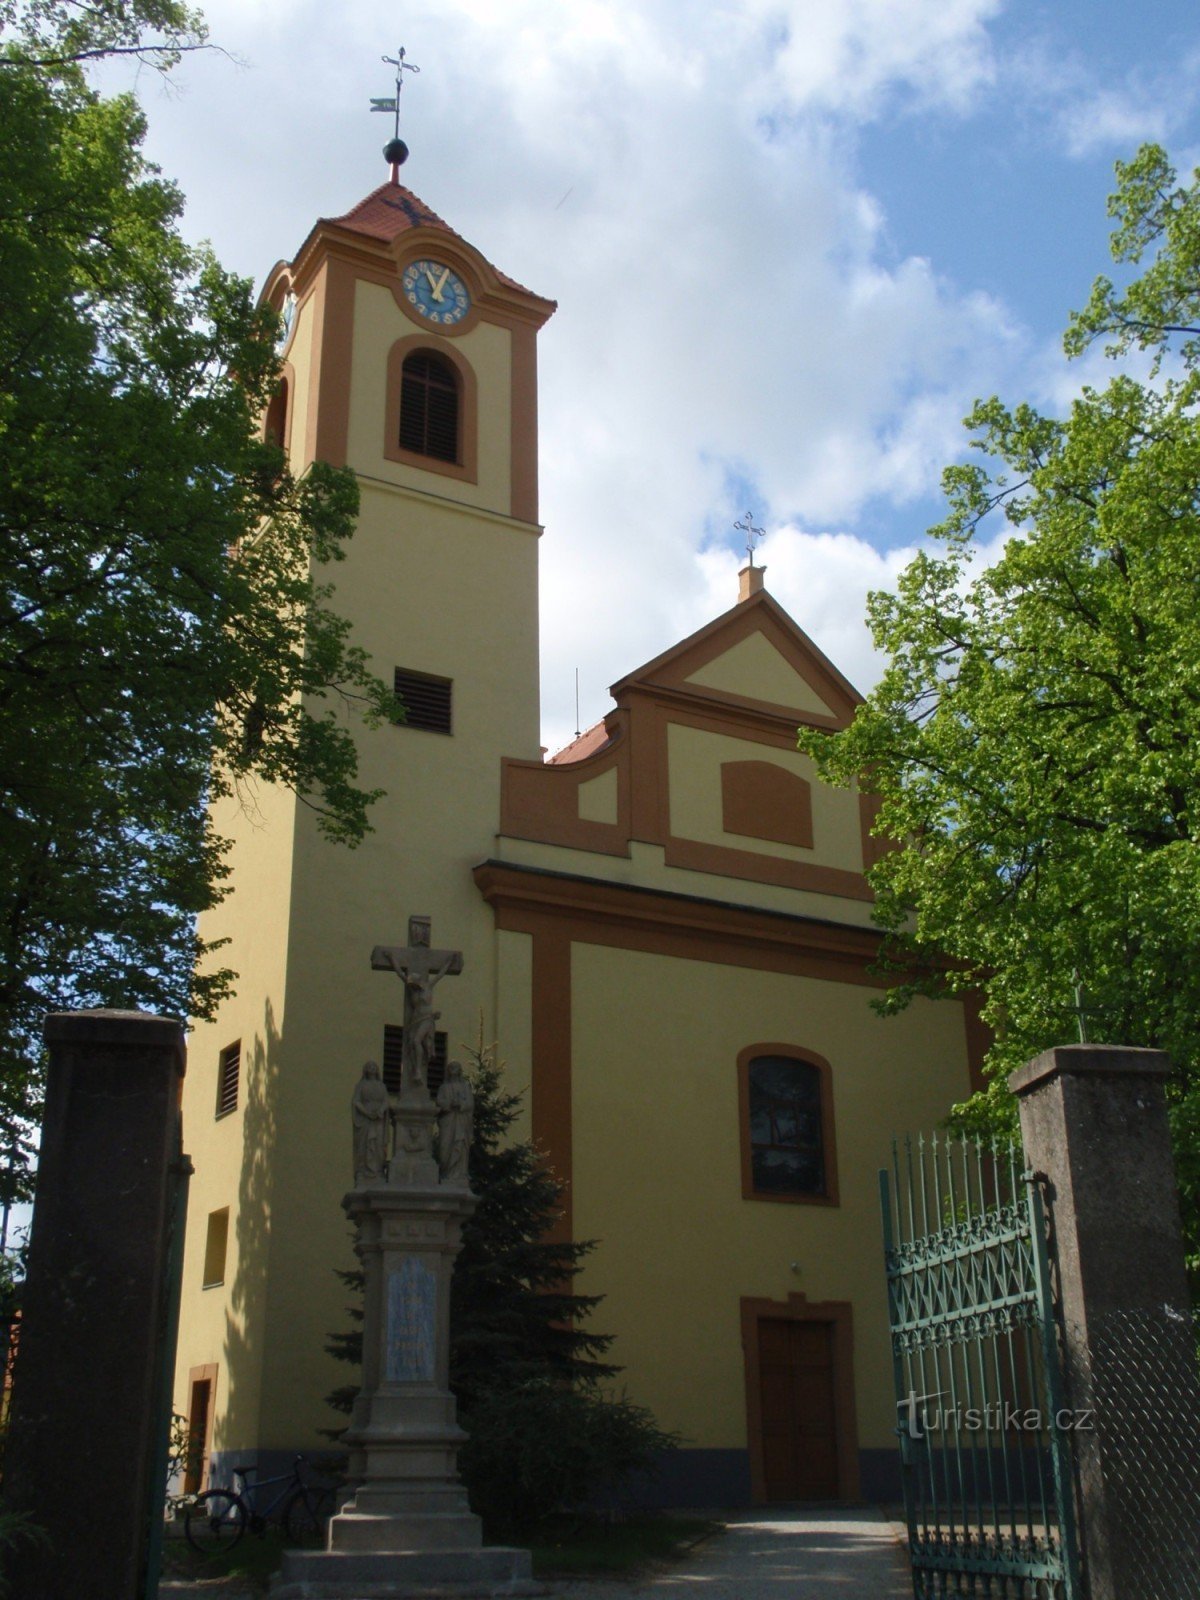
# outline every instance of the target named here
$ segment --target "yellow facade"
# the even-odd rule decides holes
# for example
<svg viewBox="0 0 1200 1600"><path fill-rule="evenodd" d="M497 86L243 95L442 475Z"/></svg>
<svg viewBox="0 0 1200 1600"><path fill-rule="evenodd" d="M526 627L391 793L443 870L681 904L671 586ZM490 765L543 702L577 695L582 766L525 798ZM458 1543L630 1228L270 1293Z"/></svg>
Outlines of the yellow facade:
<svg viewBox="0 0 1200 1600"><path fill-rule="evenodd" d="M437 991L451 1052L483 1032L498 1041L531 1131L564 1181L573 1235L599 1240L581 1288L605 1296L596 1325L613 1334L627 1392L688 1440L668 1489L684 1499L728 1499L773 1493L755 1328L830 1330L840 1493L848 1496L890 1461L893 1419L875 1179L894 1130L936 1123L968 1091L971 1027L961 1006L923 1003L887 1022L872 1011L869 805L858 793L825 789L794 745L799 721L835 727L852 715L855 692L754 583L738 606L620 683L605 727L550 764L538 752L535 332L554 307L504 277L397 185L387 185L344 218L317 225L294 261L277 266L264 291L274 305L295 294L284 438L297 473L317 456L355 469L362 509L347 560L333 569L334 601L383 678L399 668L452 683L451 733L393 726L360 735L362 782L385 789L369 839L355 852L324 843L306 806L273 789L244 794L217 819L232 843L233 892L201 927L239 974L236 996L190 1038L185 1133L194 1161L175 1408L195 1414L197 1378L208 1380L213 1471L230 1458L311 1448L334 1419L322 1397L347 1376L324 1352L326 1335L347 1325L337 1268L354 1262L339 1201L350 1180L349 1098L364 1059L380 1057L384 1028L402 1021L402 986L369 966L374 944L404 942L410 914L431 914L435 944L464 951L464 973ZM748 1191L744 1064L759 1046L821 1063L830 1189L813 1203L780 1203ZM401 363L412 349L444 358L459 383L458 455L450 462L396 447ZM472 311L452 328L430 326L397 290L406 263L446 262L468 287ZM223 1280L204 1286L207 1217L229 1207L230 1234ZM216 1117L220 1056L240 1043L238 1106Z"/></svg>

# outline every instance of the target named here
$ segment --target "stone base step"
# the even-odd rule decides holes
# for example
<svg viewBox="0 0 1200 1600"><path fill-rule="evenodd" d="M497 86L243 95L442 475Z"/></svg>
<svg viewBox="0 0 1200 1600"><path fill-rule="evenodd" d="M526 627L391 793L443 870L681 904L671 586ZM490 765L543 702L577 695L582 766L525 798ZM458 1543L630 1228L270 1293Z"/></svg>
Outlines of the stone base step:
<svg viewBox="0 0 1200 1600"><path fill-rule="evenodd" d="M547 1590L532 1580L530 1552L510 1547L489 1547L480 1549L410 1551L395 1553L344 1551L288 1551L283 1554L281 1571L270 1593L270 1600L416 1600L420 1597L453 1597L458 1600L474 1597L543 1595Z"/></svg>

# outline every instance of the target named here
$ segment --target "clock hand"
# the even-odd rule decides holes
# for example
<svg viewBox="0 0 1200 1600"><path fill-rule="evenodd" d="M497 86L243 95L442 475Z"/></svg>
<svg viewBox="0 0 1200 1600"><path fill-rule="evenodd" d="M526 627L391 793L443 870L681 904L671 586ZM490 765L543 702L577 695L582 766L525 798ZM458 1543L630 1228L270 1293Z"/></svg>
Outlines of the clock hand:
<svg viewBox="0 0 1200 1600"><path fill-rule="evenodd" d="M434 300L440 302L442 299L442 291L446 284L450 271L449 265L443 269L441 277L439 281L432 291Z"/></svg>

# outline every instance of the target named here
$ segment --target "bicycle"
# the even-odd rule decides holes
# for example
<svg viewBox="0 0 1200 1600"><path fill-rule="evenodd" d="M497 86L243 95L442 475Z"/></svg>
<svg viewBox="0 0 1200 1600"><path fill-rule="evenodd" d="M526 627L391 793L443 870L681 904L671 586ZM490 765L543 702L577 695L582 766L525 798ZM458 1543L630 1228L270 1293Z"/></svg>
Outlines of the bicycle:
<svg viewBox="0 0 1200 1600"><path fill-rule="evenodd" d="M278 1520L291 1544L313 1547L323 1544L326 1524L334 1509L334 1493L330 1487L305 1483L299 1468L311 1465L303 1455L296 1455L291 1473L251 1482L256 1467L232 1467L233 1489L211 1489L195 1497L185 1510L184 1532L187 1542L203 1556L234 1548L248 1527L261 1538L270 1520ZM285 1485L262 1510L256 1509L256 1497L275 1484Z"/></svg>

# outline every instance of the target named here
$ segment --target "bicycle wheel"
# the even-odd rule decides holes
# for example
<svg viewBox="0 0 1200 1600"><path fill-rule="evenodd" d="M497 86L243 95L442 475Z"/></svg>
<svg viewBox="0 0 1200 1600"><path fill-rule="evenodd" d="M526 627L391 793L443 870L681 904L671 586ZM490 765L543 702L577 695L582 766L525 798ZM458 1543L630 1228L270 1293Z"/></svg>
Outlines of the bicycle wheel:
<svg viewBox="0 0 1200 1600"><path fill-rule="evenodd" d="M219 1551L230 1549L238 1543L246 1529L246 1507L237 1495L228 1490L210 1490L196 1497L186 1508L184 1522L184 1532L188 1543L202 1555L211 1555Z"/></svg>
<svg viewBox="0 0 1200 1600"><path fill-rule="evenodd" d="M285 1534L290 1544L308 1548L324 1548L328 1521L334 1510L334 1499L332 1491L319 1489L298 1489L286 1505L283 1520Z"/></svg>

